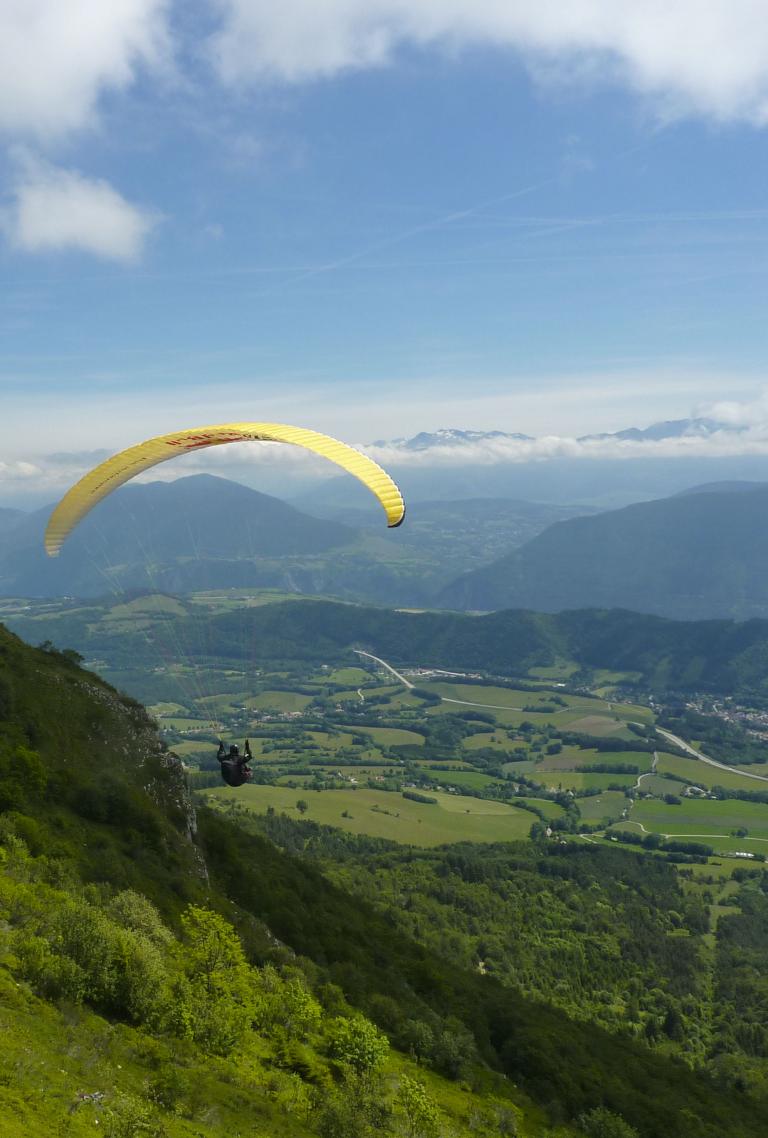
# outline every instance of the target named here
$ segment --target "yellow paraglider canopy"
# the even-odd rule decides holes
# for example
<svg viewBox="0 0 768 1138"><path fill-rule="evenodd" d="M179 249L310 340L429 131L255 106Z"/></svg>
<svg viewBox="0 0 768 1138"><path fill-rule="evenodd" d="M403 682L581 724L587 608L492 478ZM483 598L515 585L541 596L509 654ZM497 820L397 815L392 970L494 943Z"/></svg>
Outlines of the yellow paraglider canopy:
<svg viewBox="0 0 768 1138"><path fill-rule="evenodd" d="M149 468L187 452L242 441L265 441L289 443L306 449L328 459L359 479L377 498L385 511L389 528L399 526L405 516L405 506L399 489L387 473L372 460L352 447L312 430L281 424L257 422L242 422L192 428L157 437L129 448L108 459L82 478L60 501L49 520L45 536L45 548L49 556L56 557L71 532L96 504L118 487Z"/></svg>

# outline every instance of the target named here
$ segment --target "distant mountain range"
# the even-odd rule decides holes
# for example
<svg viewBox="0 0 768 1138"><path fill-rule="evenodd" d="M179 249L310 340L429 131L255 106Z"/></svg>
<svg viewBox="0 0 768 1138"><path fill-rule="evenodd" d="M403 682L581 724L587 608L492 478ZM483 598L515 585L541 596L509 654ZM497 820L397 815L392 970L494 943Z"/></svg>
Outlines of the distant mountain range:
<svg viewBox="0 0 768 1138"><path fill-rule="evenodd" d="M408 452L426 452L433 449L472 447L504 441L533 441L535 436L519 433L510 433L498 430L486 431L445 428L432 432L421 432L410 438L398 438L391 440L378 440L370 445L377 447L390 447ZM740 433L745 429L704 417L657 422L646 428L631 427L617 432L592 434L579 436L577 442L613 439L635 441L656 441L687 437L704 437L723 431Z"/></svg>
<svg viewBox="0 0 768 1138"><path fill-rule="evenodd" d="M370 445L381 447L389 446L400 448L406 451L427 451L434 448L454 447L500 440L531 440L533 436L517 433L509 433L501 431L488 431L464 430L453 428L446 428L431 432L421 432L411 438L397 438L393 440L378 440Z"/></svg>
<svg viewBox="0 0 768 1138"><path fill-rule="evenodd" d="M705 437L721 431L740 433L745 429L740 426L733 426L713 419L700 417L659 422L645 428L630 428L615 432L581 436L578 441L587 441L595 439L616 439L634 441L658 441L677 438Z"/></svg>
<svg viewBox="0 0 768 1138"><path fill-rule="evenodd" d="M686 619L725 617L743 619L768 616L768 485L731 488L705 486L681 495L557 523L519 549L482 568L462 576L438 595L440 606L472 610L522 608L551 612L588 607L630 609L639 612Z"/></svg>

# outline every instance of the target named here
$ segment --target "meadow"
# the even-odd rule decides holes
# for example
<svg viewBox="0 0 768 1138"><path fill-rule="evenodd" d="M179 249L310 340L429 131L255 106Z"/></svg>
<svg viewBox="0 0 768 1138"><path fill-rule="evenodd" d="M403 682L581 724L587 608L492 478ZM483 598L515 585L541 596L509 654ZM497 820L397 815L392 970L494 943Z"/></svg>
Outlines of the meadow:
<svg viewBox="0 0 768 1138"><path fill-rule="evenodd" d="M281 786L249 785L236 791L223 786L201 792L207 801L223 809L232 801L256 813L265 813L269 807L295 818L302 817L296 805L302 798L308 805L305 818L344 829L355 834L364 834L423 847L428 847L459 841L488 842L521 840L528 837L531 825L538 820L532 812L498 802L433 791L428 795L437 799L436 804L425 804L405 799L401 794L365 789L353 789L298 792ZM536 802L540 806L559 812L553 803Z"/></svg>
<svg viewBox="0 0 768 1138"><path fill-rule="evenodd" d="M670 805L656 799L644 799L635 804L631 814L631 820L656 833L679 835L704 835L727 836L735 829L746 829L748 836L768 841L768 805L764 803L735 800L686 799L682 805Z"/></svg>
<svg viewBox="0 0 768 1138"><path fill-rule="evenodd" d="M721 786L727 789L735 789L751 791L768 790L768 774L764 783L757 779L748 777L736 770L725 770L703 763L695 759L661 753L657 769L659 773L668 773L673 774L688 782L707 788L714 786ZM751 773L762 774L762 770L755 768Z"/></svg>

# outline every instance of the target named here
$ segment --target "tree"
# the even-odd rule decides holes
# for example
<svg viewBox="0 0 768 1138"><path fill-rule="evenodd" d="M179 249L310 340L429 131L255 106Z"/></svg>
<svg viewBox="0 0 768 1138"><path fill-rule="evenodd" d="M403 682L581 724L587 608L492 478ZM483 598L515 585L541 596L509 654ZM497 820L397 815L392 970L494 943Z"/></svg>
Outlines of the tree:
<svg viewBox="0 0 768 1138"><path fill-rule="evenodd" d="M425 1084L404 1074L400 1080L396 1101L405 1118L407 1138L438 1138L440 1131L440 1112L434 1101L429 1097Z"/></svg>
<svg viewBox="0 0 768 1138"><path fill-rule="evenodd" d="M308 809L308 803L304 799L299 799L296 803L296 808L302 816Z"/></svg>
<svg viewBox="0 0 768 1138"><path fill-rule="evenodd" d="M254 1013L254 986L251 971L246 961L241 943L234 929L217 912L190 905L181 918L186 948L183 958L185 975L177 986L175 1011L181 1031L182 1026L201 1045L214 1054L229 1055L250 1028Z"/></svg>
<svg viewBox="0 0 768 1138"><path fill-rule="evenodd" d="M579 1116L576 1120L577 1127L589 1138L639 1138L638 1131L627 1123L621 1116L603 1107L597 1107Z"/></svg>
<svg viewBox="0 0 768 1138"><path fill-rule="evenodd" d="M386 1059L389 1051L389 1040L369 1021L360 1015L352 1018L338 1018L333 1024L329 1033L329 1052L331 1056L352 1069L357 1074L371 1073L380 1067Z"/></svg>
<svg viewBox="0 0 768 1138"><path fill-rule="evenodd" d="M225 972L230 976L234 970L245 966L246 962L241 943L233 927L220 915L210 910L190 905L181 918L184 937L186 943L185 968L188 976L195 981L200 981L209 993L214 992Z"/></svg>

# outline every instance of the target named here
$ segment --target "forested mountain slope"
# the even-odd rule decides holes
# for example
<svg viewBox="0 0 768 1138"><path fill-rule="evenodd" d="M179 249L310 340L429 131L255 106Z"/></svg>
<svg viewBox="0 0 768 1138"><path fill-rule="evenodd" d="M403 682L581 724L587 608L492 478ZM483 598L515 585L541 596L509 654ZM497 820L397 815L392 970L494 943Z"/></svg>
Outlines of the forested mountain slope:
<svg viewBox="0 0 768 1138"><path fill-rule="evenodd" d="M60 653L35 651L0 631L2 814L0 818L2 937L0 1011L9 1082L0 1081L4 1133L20 1137L93 1132L92 1101L67 1114L79 1091L107 1091L103 1132L224 1135L245 1127L277 1134L373 1134L406 1125L409 1066L395 1056L387 1059L381 1028L400 1046L424 1024L437 1042L424 1069L427 1097L454 1133L539 1135L554 1123L563 1137L573 1132L568 1121L601 1107L625 1118L642 1137L719 1138L726 1131L748 1138L761 1134L761 1110L748 1096L725 1093L678 1062L527 999L416 944L365 903L329 883L318 870L281 852L265 838L240 832L227 819L202 813L196 842L177 760L163 755L144 712ZM379 1066L380 1059L392 1089L372 1103L358 1076ZM433 1069L476 1086L475 1098L430 1074ZM40 1061L56 1062L55 1073L40 1079ZM495 1078L493 1068L505 1072L523 1091ZM227 971L220 970L217 945L226 945ZM356 1018L355 1006L380 1026Z"/></svg>
<svg viewBox="0 0 768 1138"><path fill-rule="evenodd" d="M768 579L764 570L768 553L768 529L763 522L768 512L768 487L758 486L749 491L696 493L632 505L623 509L557 523L525 545L491 565L468 573L443 590L438 599L444 607L478 610L518 607L547 612L586 607L623 608L681 619L696 620L725 617L743 619L768 616Z"/></svg>
<svg viewBox="0 0 768 1138"><path fill-rule="evenodd" d="M764 692L768 681L768 621L676 621L619 610L580 610L552 615L509 610L478 617L432 612L410 613L310 601L265 606L248 611L191 620L180 625L181 634L190 637L190 653L206 651L242 659L333 659L351 648L361 647L384 657L388 662L452 669L474 669L506 675L523 675L531 667L548 667L560 659L571 659L586 670L604 668L637 673L639 683L657 691L713 690L719 692Z"/></svg>
<svg viewBox="0 0 768 1138"><path fill-rule="evenodd" d="M637 686L659 692L709 691L747 696L768 696L768 621L677 621L621 610L580 610L551 614L509 610L478 616L438 612L408 612L315 600L268 603L210 615L191 602L170 597L157 622L154 642L148 642L143 620L130 618L130 610L121 602L63 603L18 611L7 624L33 644L49 640L74 648L89 658L108 661L111 672L157 664L163 644L180 659L214 662L238 661L254 668L267 661L359 661L352 650L359 647L384 657L389 663L522 676L531 668L549 667L559 660L574 660L586 681L595 668L635 674Z"/></svg>

